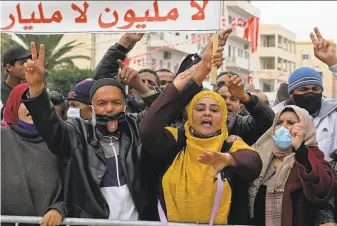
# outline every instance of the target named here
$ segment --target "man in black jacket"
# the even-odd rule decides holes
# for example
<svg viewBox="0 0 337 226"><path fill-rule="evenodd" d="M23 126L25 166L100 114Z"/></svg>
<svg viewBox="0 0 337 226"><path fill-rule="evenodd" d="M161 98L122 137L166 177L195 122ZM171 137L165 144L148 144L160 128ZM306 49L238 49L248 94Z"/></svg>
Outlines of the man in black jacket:
<svg viewBox="0 0 337 226"><path fill-rule="evenodd" d="M119 65L118 60L123 61L126 59L126 56L143 36L144 34L131 33L127 33L120 38L119 42L109 48L103 57L98 64L94 72L94 80L105 78L112 78L117 79L118 70L120 69ZM146 84L150 89L154 89L158 92L160 92L159 87L159 78L156 72L148 69L144 69L138 72L140 77ZM137 113L141 112L146 109L146 105L140 100L139 93L133 90L133 95L128 97L128 106L132 113Z"/></svg>
<svg viewBox="0 0 337 226"><path fill-rule="evenodd" d="M272 109L266 103L262 101L256 96L251 94L244 91L244 84L243 79L236 75L232 75L228 81L218 88L217 92L226 100L228 111L228 119L227 124L228 130L230 135L236 135L242 138L247 144L251 145L255 143L261 135L262 135L269 129L272 124L275 115ZM240 103L244 105L246 109L249 113L249 115L243 116L239 115Z"/></svg>
<svg viewBox="0 0 337 226"><path fill-rule="evenodd" d="M125 114L125 98L124 87L114 79L101 79L95 82L90 92L90 98L92 102L93 110L91 122L86 122L78 118L71 119L66 122L62 121L57 115L54 108L51 104L44 86L44 48L41 44L39 58L37 56L35 44L31 43L32 57L25 65L25 75L29 88L23 95L23 101L32 116L36 127L52 152L57 156L68 158L68 165L65 175L65 200L67 208L67 216L85 218L100 218L120 220L153 220L157 218L156 205L156 197L153 196L156 170L154 166L154 161L142 150L138 130L138 124L142 118L142 114ZM123 67L119 76L124 83L138 90L143 96L146 103L151 104L157 96L156 92L151 90L140 81L137 72L127 67Z"/></svg>

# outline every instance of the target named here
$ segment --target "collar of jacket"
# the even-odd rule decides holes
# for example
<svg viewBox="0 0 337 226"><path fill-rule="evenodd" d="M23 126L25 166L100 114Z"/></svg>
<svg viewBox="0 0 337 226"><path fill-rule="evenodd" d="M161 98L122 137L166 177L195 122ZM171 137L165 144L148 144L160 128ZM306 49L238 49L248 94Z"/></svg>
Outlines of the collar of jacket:
<svg viewBox="0 0 337 226"><path fill-rule="evenodd" d="M120 132L120 142L126 144L130 142L130 140L133 141L133 134L131 125L130 125L128 117L126 115L126 120L120 124L119 125L118 131ZM91 128L88 134L88 139L87 139L89 144L94 147L97 148L97 152L100 152L101 149L99 148L100 146L99 141L99 137L96 131L95 127L91 126ZM123 146L120 146L120 148L125 148L124 144Z"/></svg>
<svg viewBox="0 0 337 226"><path fill-rule="evenodd" d="M24 129L19 126L15 125L11 125L10 128L15 132L21 136L23 140L30 142L35 143L43 142L43 140L38 131L29 131Z"/></svg>

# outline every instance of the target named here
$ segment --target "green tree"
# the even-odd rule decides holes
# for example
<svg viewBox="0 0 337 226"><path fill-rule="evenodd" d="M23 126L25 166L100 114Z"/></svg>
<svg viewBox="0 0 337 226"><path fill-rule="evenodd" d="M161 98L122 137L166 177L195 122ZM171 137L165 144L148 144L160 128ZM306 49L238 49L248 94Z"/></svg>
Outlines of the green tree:
<svg viewBox="0 0 337 226"><path fill-rule="evenodd" d="M1 33L1 61L2 63L2 58L7 49L11 47L19 45L14 41L13 41L10 34L5 33Z"/></svg>
<svg viewBox="0 0 337 226"><path fill-rule="evenodd" d="M90 69L80 69L75 67L73 68L69 68L52 71L49 74L47 78L47 85L50 90L54 90L62 93L63 95L67 96L69 91L77 84L81 81L90 78L92 78L94 72Z"/></svg>
<svg viewBox="0 0 337 226"><path fill-rule="evenodd" d="M44 44L45 48L45 69L48 71L54 70L56 66L63 67L74 67L74 63L73 60L78 59L85 59L90 60L90 57L82 55L77 55L63 56L72 51L76 47L83 45L83 43L76 43L76 40L71 41L61 45L60 42L64 35L63 34L57 35L40 35L20 34L15 35L19 38L22 43L12 40L10 42L6 39L1 39L2 51L6 51L7 50L6 46L3 46L6 42L12 45L18 45L22 46L28 50L29 50L31 42L35 42L38 52L40 44Z"/></svg>

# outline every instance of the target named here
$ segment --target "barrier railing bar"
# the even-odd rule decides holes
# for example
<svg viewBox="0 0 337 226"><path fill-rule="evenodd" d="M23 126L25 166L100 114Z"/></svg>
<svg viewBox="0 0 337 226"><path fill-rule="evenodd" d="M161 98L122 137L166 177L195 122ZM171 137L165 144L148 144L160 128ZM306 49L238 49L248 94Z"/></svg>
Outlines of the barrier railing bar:
<svg viewBox="0 0 337 226"><path fill-rule="evenodd" d="M149 221L121 221L101 219L76 218L65 218L61 224L62 225L84 225L115 226L161 226L161 222ZM1 223L15 223L15 226L17 226L20 224L39 224L39 223L42 218L42 217L20 216L15 216L1 215L0 218ZM170 226L198 226L209 225L207 224L200 224L180 223L169 223ZM240 226L238 225L231 225L234 226Z"/></svg>

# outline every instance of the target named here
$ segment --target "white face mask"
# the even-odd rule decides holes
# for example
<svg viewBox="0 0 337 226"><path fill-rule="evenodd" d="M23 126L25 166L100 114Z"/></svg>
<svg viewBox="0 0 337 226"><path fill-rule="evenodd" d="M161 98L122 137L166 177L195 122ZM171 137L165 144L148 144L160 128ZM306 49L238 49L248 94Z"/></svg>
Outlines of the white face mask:
<svg viewBox="0 0 337 226"><path fill-rule="evenodd" d="M68 111L67 112L67 117L70 118L81 118L80 113L80 109L78 108L69 107Z"/></svg>

